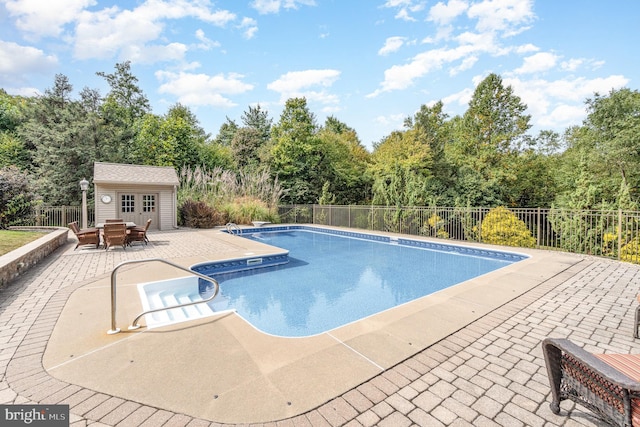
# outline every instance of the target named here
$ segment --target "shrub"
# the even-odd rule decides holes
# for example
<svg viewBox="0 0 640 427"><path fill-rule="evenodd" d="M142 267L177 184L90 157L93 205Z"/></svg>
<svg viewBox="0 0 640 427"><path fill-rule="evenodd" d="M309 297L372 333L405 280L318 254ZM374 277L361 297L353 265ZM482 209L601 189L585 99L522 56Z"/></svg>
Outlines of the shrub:
<svg viewBox="0 0 640 427"><path fill-rule="evenodd" d="M37 202L36 197L32 190L28 175L14 166L5 167L0 169L0 229L6 228L11 225L19 225L31 215L33 207Z"/></svg>
<svg viewBox="0 0 640 427"><path fill-rule="evenodd" d="M266 205L266 203L256 198L248 197L241 197L223 205L221 209L225 214L229 221L238 224L251 224L252 221L267 221L275 223L279 221L277 213Z"/></svg>
<svg viewBox="0 0 640 427"><path fill-rule="evenodd" d="M224 213L219 212L203 201L186 200L180 207L180 212L181 224L193 228L212 228L218 225L223 225L228 222Z"/></svg>
<svg viewBox="0 0 640 427"><path fill-rule="evenodd" d="M493 244L531 248L535 247L536 242L531 233L524 222L518 219L514 213L504 207L497 207L489 212L482 222L481 229L481 238L482 242Z"/></svg>
<svg viewBox="0 0 640 427"><path fill-rule="evenodd" d="M450 234L444 229L445 221L438 215L434 213L428 219L423 226L422 233L428 236L434 236L439 238L448 239Z"/></svg>
<svg viewBox="0 0 640 427"><path fill-rule="evenodd" d="M624 245L621 249L620 255L620 259L623 261L629 262L637 264L640 264L640 238L635 238L629 242Z"/></svg>

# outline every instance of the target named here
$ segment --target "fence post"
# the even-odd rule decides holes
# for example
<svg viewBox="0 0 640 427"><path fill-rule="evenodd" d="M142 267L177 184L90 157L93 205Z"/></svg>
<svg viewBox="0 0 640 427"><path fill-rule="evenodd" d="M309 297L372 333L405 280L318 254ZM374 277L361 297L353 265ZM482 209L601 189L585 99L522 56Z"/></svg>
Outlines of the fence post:
<svg viewBox="0 0 640 427"><path fill-rule="evenodd" d="M537 216L536 220L537 224L537 247L540 248L541 244L540 238L541 234L541 209L539 206L537 209Z"/></svg>
<svg viewBox="0 0 640 427"><path fill-rule="evenodd" d="M618 234L617 238L618 242L617 259L619 260L621 259L622 239L622 211L620 208L618 211Z"/></svg>
<svg viewBox="0 0 640 427"><path fill-rule="evenodd" d="M63 224L67 223L66 218L67 210L67 206L62 206L61 219L61 223Z"/></svg>

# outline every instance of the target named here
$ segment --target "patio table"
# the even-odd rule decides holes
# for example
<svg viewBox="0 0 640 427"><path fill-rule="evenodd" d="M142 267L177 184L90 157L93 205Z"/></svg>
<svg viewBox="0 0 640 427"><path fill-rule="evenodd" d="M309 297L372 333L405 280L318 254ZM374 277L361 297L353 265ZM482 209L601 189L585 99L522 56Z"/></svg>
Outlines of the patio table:
<svg viewBox="0 0 640 427"><path fill-rule="evenodd" d="M97 223L94 227L98 229L100 233L100 246L104 246L104 237L103 239L104 227L105 223ZM134 222L130 222L128 221L126 222L125 222L127 229L128 230L137 226ZM128 231L127 234L129 233Z"/></svg>
<svg viewBox="0 0 640 427"><path fill-rule="evenodd" d="M134 222L125 222L127 229L133 228L137 226L136 225ZM106 223L97 223L95 227L102 230L103 228L104 230L104 224Z"/></svg>

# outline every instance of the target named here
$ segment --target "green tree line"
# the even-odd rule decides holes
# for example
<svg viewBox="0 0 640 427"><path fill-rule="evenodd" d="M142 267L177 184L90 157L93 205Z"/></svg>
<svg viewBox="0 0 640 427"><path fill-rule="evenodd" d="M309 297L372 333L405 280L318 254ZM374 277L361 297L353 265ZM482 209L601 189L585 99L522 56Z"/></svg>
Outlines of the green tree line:
<svg viewBox="0 0 640 427"><path fill-rule="evenodd" d="M636 209L640 181L640 92L625 87L584 100L588 114L582 125L569 128L561 134L546 129L533 136L527 107L498 74L490 74L478 85L464 114L450 117L443 110L442 102L420 106L414 115L405 118L403 130L395 131L374 144L370 152L364 147L355 130L332 115L319 124L304 98L290 98L276 121L260 106L249 106L238 120L226 118L215 137L206 133L188 107L176 103L163 115L154 114L128 62L118 63L112 73L98 72L111 88L104 96L94 89L83 88L76 97L68 77L56 74L52 87L33 97L12 96L0 90L0 212L19 212L36 199L52 205L79 205L78 181L92 175L94 161L173 166L182 175L192 170L224 171L240 178L254 174L277 184L280 203L373 204L392 206L438 205L445 206L607 208Z"/></svg>

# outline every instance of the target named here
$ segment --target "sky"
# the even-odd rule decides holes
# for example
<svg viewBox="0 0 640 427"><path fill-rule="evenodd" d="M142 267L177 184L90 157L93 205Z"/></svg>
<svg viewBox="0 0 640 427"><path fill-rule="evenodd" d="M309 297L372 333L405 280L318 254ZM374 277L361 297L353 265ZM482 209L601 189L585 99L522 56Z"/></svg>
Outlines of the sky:
<svg viewBox="0 0 640 427"><path fill-rule="evenodd" d="M155 114L161 115L178 102L192 111L206 132L214 138L227 118L242 126L242 114L258 104L277 123L287 98L304 97L320 125L331 115L355 130L368 150L395 130L403 129L403 121L421 108L441 100L449 117L465 113L476 85L490 73L497 73L529 109L533 136L543 129L563 133L569 126L580 125L587 115L585 100L623 87L640 89L640 32L637 25L640 2L633 0L293 0L0 0L0 87L12 95L35 96L52 87L57 73L67 76L76 96L85 87L97 89L105 96L110 87L96 72L114 73L116 64L128 61Z"/></svg>

